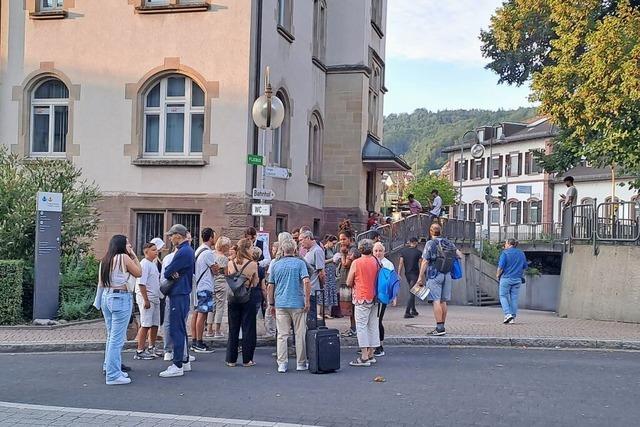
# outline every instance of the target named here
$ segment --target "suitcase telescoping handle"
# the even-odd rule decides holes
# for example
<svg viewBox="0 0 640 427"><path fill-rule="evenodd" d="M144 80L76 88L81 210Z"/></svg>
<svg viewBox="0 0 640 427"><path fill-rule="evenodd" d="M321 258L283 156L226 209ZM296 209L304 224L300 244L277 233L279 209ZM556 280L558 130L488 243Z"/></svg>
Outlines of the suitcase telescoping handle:
<svg viewBox="0 0 640 427"><path fill-rule="evenodd" d="M316 323L316 329L327 329L327 328L324 317L325 309L325 300L323 294L322 296L323 290L316 290L314 293L316 301L316 306L319 300L318 298L321 297L322 299L322 320L318 322L317 315L316 313L315 325Z"/></svg>

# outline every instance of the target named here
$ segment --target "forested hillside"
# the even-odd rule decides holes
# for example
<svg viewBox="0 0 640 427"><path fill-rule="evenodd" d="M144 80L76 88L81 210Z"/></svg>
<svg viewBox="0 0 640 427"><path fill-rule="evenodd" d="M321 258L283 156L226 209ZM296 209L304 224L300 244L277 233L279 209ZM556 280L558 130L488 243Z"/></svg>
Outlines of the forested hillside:
<svg viewBox="0 0 640 427"><path fill-rule="evenodd" d="M536 108L521 108L514 110L500 110L496 111L482 110L449 110L434 112L419 108L412 113L391 114L384 119L384 139L383 144L404 157L414 169L414 174L442 167L446 160L440 151L447 146L456 144L466 131L484 125L489 125L499 122L507 121L512 122L524 122L528 121L536 116Z"/></svg>

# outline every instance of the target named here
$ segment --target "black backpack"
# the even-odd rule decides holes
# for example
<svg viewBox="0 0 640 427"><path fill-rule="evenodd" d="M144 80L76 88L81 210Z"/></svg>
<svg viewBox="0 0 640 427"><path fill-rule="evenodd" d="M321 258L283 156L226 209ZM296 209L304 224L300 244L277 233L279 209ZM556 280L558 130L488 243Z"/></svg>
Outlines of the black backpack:
<svg viewBox="0 0 640 427"><path fill-rule="evenodd" d="M437 271L444 274L451 273L454 261L457 257L457 252L455 249L443 247L442 242L442 238L437 241L437 248L436 246L437 253L435 261L434 260L433 265Z"/></svg>

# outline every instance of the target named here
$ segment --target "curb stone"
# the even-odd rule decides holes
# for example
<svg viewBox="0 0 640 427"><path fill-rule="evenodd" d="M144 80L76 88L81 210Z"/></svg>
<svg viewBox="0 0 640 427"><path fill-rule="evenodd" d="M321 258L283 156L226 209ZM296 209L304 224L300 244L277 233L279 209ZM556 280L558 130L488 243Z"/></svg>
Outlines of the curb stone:
<svg viewBox="0 0 640 427"><path fill-rule="evenodd" d="M429 336L417 337L405 337L398 336L385 338L385 346L432 346L465 347L469 346L480 347L516 347L572 349L629 350L640 351L640 341L624 340L610 340L563 338L516 338L494 337L455 336L433 337ZM104 351L105 345L104 341L93 341L89 342L41 343L14 343L0 344L0 354L17 353L62 352ZM257 347L275 347L275 338L258 338ZM357 347L357 338L341 338L341 347ZM226 348L226 340L209 340L208 344L214 348ZM125 350L133 350L136 345L136 341L127 341L124 346Z"/></svg>
<svg viewBox="0 0 640 427"><path fill-rule="evenodd" d="M97 318L95 319L86 320L78 321L71 321L64 323L58 323L54 325L35 325L31 324L13 325L4 325L0 326L0 330L52 330L65 328L75 326L79 326L97 323L102 323L105 321L101 318Z"/></svg>

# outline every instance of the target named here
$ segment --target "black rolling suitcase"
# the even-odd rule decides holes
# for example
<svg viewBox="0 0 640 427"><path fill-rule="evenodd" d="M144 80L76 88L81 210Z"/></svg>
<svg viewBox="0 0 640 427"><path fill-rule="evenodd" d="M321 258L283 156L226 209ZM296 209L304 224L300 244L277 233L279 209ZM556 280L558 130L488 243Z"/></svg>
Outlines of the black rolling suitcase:
<svg viewBox="0 0 640 427"><path fill-rule="evenodd" d="M306 337L306 350L309 363L309 371L314 374L329 373L340 369L340 339L338 330L328 328L323 325L316 328L307 330Z"/></svg>

